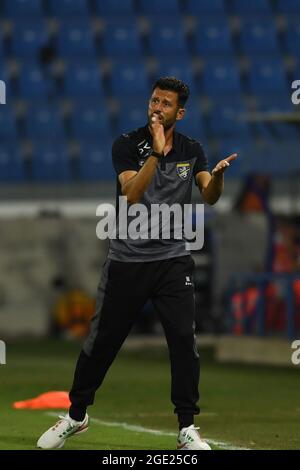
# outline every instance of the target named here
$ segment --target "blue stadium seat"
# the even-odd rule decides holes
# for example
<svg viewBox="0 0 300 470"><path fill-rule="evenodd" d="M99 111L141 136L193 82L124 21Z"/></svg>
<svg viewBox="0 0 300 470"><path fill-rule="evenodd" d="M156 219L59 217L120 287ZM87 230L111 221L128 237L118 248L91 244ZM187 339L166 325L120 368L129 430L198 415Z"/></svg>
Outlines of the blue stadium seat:
<svg viewBox="0 0 300 470"><path fill-rule="evenodd" d="M89 141L85 142L81 142L80 146L81 152L79 163L79 174L81 179L89 181L114 180L116 175L112 165L111 152L111 142L98 140L95 142Z"/></svg>
<svg viewBox="0 0 300 470"><path fill-rule="evenodd" d="M293 71L292 79L293 81L295 80L299 80L300 78L300 57L298 57L297 64L296 68ZM293 89L291 91L293 92L297 90Z"/></svg>
<svg viewBox="0 0 300 470"><path fill-rule="evenodd" d="M295 175L299 176L299 155L298 151L299 145L299 138L289 139L287 140L282 140L278 142L268 142L269 149L267 149L271 151L272 158L275 157L278 163L278 176L287 175L295 176Z"/></svg>
<svg viewBox="0 0 300 470"><path fill-rule="evenodd" d="M148 39L150 53L159 57L167 57L174 56L183 58L188 56L187 48L182 21L171 18L167 18L165 21L161 19L159 20L152 20L151 25L151 30Z"/></svg>
<svg viewBox="0 0 300 470"><path fill-rule="evenodd" d="M24 164L19 148L15 144L11 143L1 143L0 148L0 181L6 183L17 183L21 182L25 180L25 171Z"/></svg>
<svg viewBox="0 0 300 470"><path fill-rule="evenodd" d="M226 20L222 20L218 19L214 19L206 20L200 19L198 23L195 38L195 49L196 53L206 56L210 56L212 54L216 54L224 56L224 54L231 55L233 54L233 46L232 48L230 33L227 21Z"/></svg>
<svg viewBox="0 0 300 470"><path fill-rule="evenodd" d="M27 60L22 66L20 70L19 77L19 91L22 97L37 97L45 100L54 92L54 87L52 81L47 77L45 75L44 71L35 63L31 63Z"/></svg>
<svg viewBox="0 0 300 470"><path fill-rule="evenodd" d="M137 128L144 126L147 122L148 96L145 95L144 97L134 96L129 99L119 99L119 112L117 122L117 134L125 133Z"/></svg>
<svg viewBox="0 0 300 470"><path fill-rule="evenodd" d="M93 62L85 62L81 61L83 62L69 63L65 73L64 86L64 90L67 95L73 97L89 97L94 96L98 98L104 95L98 64Z"/></svg>
<svg viewBox="0 0 300 470"><path fill-rule="evenodd" d="M187 0L187 7L186 11L188 14L202 17L204 15L216 15L217 18L221 18L219 17L225 15L225 7L224 0Z"/></svg>
<svg viewBox="0 0 300 470"><path fill-rule="evenodd" d="M256 152L253 156L252 165L256 172L257 173L265 174L271 176L283 176L286 168L283 168L282 161L282 154L280 157L277 151L276 147L270 145L271 143L264 142L263 148L260 152Z"/></svg>
<svg viewBox="0 0 300 470"><path fill-rule="evenodd" d="M81 56L87 58L87 57L96 58L96 50L90 21L84 21L76 20L74 21L66 21L61 24L60 30L58 36L58 51L61 56L68 58L75 58Z"/></svg>
<svg viewBox="0 0 300 470"><path fill-rule="evenodd" d="M272 13L270 2L269 0L233 0L232 5L232 12L236 14L243 15L247 15L251 14L262 15L268 15ZM259 17L257 16L257 20Z"/></svg>
<svg viewBox="0 0 300 470"><path fill-rule="evenodd" d="M299 129L297 125L290 122L285 121L286 115L294 111L290 96L286 93L270 95L263 94L256 96L257 103L255 111L262 115L261 119L253 123L257 135L265 139L273 141L278 141L286 139L295 138L299 135ZM280 115L282 120L279 120Z"/></svg>
<svg viewBox="0 0 300 470"><path fill-rule="evenodd" d="M181 133L201 141L206 141L206 134L204 130L204 127L202 113L200 107L196 103L192 102L187 102L186 109L186 114L182 120L177 122L176 126L176 130Z"/></svg>
<svg viewBox="0 0 300 470"><path fill-rule="evenodd" d="M291 100L291 96L287 93L273 94L266 94L264 93L260 95L257 93L255 97L257 101L256 111L263 112L273 112L282 113L289 112L293 111L293 104Z"/></svg>
<svg viewBox="0 0 300 470"><path fill-rule="evenodd" d="M69 159L68 150L64 142L55 142L35 141L34 146L32 160L32 170L33 178L38 181L49 182L64 182L68 181L72 178L71 165Z"/></svg>
<svg viewBox="0 0 300 470"><path fill-rule="evenodd" d="M236 140L224 139L220 146L220 154L222 159L231 153L238 152L238 158L232 164L226 173L226 178L245 176L250 173L266 174L272 176L278 177L287 176L291 173L299 171L298 140L281 141L277 142L269 140L265 140L261 145L254 145L251 141L244 139L240 141Z"/></svg>
<svg viewBox="0 0 300 470"><path fill-rule="evenodd" d="M177 78L182 80L189 86L191 93L195 92L195 87L193 70L191 61L187 58L181 58L170 60L166 59L164 60L160 60L156 72L156 77L169 76L174 76Z"/></svg>
<svg viewBox="0 0 300 470"><path fill-rule="evenodd" d="M3 60L4 54L4 48L3 39L2 32L0 32L0 65Z"/></svg>
<svg viewBox="0 0 300 470"><path fill-rule="evenodd" d="M294 54L297 58L299 57L300 49L300 22L298 17L298 20L293 19L289 20L287 28L285 32L283 40L284 42L285 48L288 53Z"/></svg>
<svg viewBox="0 0 300 470"><path fill-rule="evenodd" d="M74 105L70 119L71 129L73 136L80 139L83 138L104 138L108 139L111 134L110 120L105 103L102 99L100 102L93 102L89 103L85 102L78 102Z"/></svg>
<svg viewBox="0 0 300 470"><path fill-rule="evenodd" d="M133 58L142 56L142 51L141 42L136 21L125 21L127 20L119 21L113 20L106 22L106 26L103 37L103 48L106 55L113 57L131 57Z"/></svg>
<svg viewBox="0 0 300 470"><path fill-rule="evenodd" d="M287 86L287 82L283 65L282 61L278 59L271 59L266 57L264 58L258 58L252 60L251 68L248 81L249 85L250 92L261 94L264 93L268 94L269 93L275 94L286 93Z"/></svg>
<svg viewBox="0 0 300 470"><path fill-rule="evenodd" d="M61 111L57 105L50 105L46 103L37 103L35 104L31 103L27 110L26 120L25 124L27 136L32 139L53 139L57 138L61 139L64 138L64 128L62 116Z"/></svg>
<svg viewBox="0 0 300 470"><path fill-rule="evenodd" d="M19 20L14 23L14 30L11 41L13 54L20 57L26 56L32 59L34 58L37 59L41 48L47 44L48 40L48 35L47 26L44 21L32 20L26 19L26 21L21 21Z"/></svg>
<svg viewBox="0 0 300 470"><path fill-rule="evenodd" d="M134 18L134 0L96 0L96 11L105 17L116 17L118 16L123 18L130 17Z"/></svg>
<svg viewBox="0 0 300 470"><path fill-rule="evenodd" d="M10 140L13 141L17 136L16 120L14 111L12 107L8 104L4 105L0 105L0 140L1 142Z"/></svg>
<svg viewBox="0 0 300 470"><path fill-rule="evenodd" d="M249 126L245 118L246 110L241 99L229 98L231 99L216 100L210 113L209 118L209 129L212 136L218 136L222 137L225 136L229 137L238 136L249 136Z"/></svg>
<svg viewBox="0 0 300 470"><path fill-rule="evenodd" d="M299 128L297 123L280 122L267 120L266 121L262 120L262 121L255 123L255 129L256 135L262 139L270 141L278 142L287 141L291 139L297 139L299 136Z"/></svg>
<svg viewBox="0 0 300 470"><path fill-rule="evenodd" d="M254 157L255 156L260 159L259 149L253 144L253 140L243 137L243 139L238 139L237 137L231 138L226 137L221 140L219 148L219 154L216 159L212 163L212 168L222 159L224 159L230 155L234 153L238 153L238 158L232 163L226 172L226 178L232 178L244 176L251 172L259 172L260 170L255 162Z"/></svg>
<svg viewBox="0 0 300 470"><path fill-rule="evenodd" d="M263 142L262 151L253 156L254 164L257 171L258 172L277 177L287 176L290 172L294 170L294 165L291 163L294 162L293 153L297 154L296 147L293 150L288 144L288 142L284 142L282 146L279 142L273 142L270 140ZM286 158L287 155L292 158Z"/></svg>
<svg viewBox="0 0 300 470"><path fill-rule="evenodd" d="M237 67L237 63L232 60L215 60L211 59L206 61L203 73L203 88L201 91L209 95L225 95L229 93L233 94L236 93L240 93L241 89L239 71Z"/></svg>
<svg viewBox="0 0 300 470"><path fill-rule="evenodd" d="M276 34L275 26L273 22L267 23L258 19L251 20L244 20L243 22L240 39L240 46L242 51L248 53L254 53L257 55L258 53L265 54L271 53L276 54L279 52L279 47Z"/></svg>
<svg viewBox="0 0 300 470"><path fill-rule="evenodd" d="M295 14L300 14L300 2L297 0L278 0L277 3L277 8L280 13Z"/></svg>
<svg viewBox="0 0 300 470"><path fill-rule="evenodd" d="M150 91L147 74L143 62L136 61L133 63L126 61L124 63L120 62L114 64L113 70L111 78L111 87L113 95L117 97L125 97L131 95L139 95L144 98L149 96Z"/></svg>
<svg viewBox="0 0 300 470"><path fill-rule="evenodd" d="M24 18L31 19L40 17L40 19L43 15L42 0L5 0L4 7L4 13L8 16L14 18Z"/></svg>
<svg viewBox="0 0 300 470"><path fill-rule="evenodd" d="M69 19L72 17L77 17L81 19L89 15L88 6L88 2L85 0L50 0L50 10L52 15L60 17L64 17Z"/></svg>
<svg viewBox="0 0 300 470"><path fill-rule="evenodd" d="M178 0L163 0L165 1L157 0L140 0L141 13L148 15L152 15L179 16L180 12Z"/></svg>

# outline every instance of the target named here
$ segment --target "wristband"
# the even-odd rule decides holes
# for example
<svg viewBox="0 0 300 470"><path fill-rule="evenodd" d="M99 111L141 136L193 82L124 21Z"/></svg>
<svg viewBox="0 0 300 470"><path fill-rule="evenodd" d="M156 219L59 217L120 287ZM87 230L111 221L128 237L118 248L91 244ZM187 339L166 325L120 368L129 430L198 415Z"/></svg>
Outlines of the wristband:
<svg viewBox="0 0 300 470"><path fill-rule="evenodd" d="M153 150L151 152L151 156L153 156L159 159L160 159L165 156L163 155L165 154L157 152Z"/></svg>

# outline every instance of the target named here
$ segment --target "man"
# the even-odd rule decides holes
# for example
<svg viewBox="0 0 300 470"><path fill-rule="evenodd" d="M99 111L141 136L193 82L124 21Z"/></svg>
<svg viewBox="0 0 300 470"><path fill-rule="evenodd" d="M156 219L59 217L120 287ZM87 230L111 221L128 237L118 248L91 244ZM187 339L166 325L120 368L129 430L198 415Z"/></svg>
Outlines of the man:
<svg viewBox="0 0 300 470"><path fill-rule="evenodd" d="M46 449L63 447L66 437L86 431L88 424L87 406L93 404L95 392L102 383L106 373L127 336L136 318L149 297L157 310L165 332L169 350L172 377L171 396L179 422L177 449L200 450L210 450L209 444L202 440L194 425L194 415L198 414L199 355L195 344L194 317L194 289L191 281L194 265L192 258L186 250L185 240L174 237L170 239L124 239L120 237L111 241L108 256L104 265L101 282L98 289L96 311L91 323L91 329L78 359L72 388L70 394L71 406L68 414L42 435L37 446ZM175 124L184 117L185 111L184 107L189 95L189 89L182 81L172 77L165 77L158 80L153 87L148 110L148 125L121 136L114 142L112 150L113 163L117 174L117 196L126 195L129 207L139 202L150 208L155 203L178 204L182 205L190 203L192 186L194 176L204 199L209 204L214 204L220 197L224 184L224 172L236 155L232 155L225 160L220 161L210 174L207 170L207 161L201 146L198 142L175 131Z"/></svg>

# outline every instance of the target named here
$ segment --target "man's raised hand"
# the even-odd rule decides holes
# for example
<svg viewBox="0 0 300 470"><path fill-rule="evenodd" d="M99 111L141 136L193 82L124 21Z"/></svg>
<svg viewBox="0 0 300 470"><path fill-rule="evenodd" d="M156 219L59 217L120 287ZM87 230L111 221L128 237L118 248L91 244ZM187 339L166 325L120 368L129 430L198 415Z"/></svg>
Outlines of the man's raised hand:
<svg viewBox="0 0 300 470"><path fill-rule="evenodd" d="M237 158L237 154L235 153L224 159L219 162L218 163L212 171L212 175L215 176L222 176L224 173L227 167L229 167L231 162L233 161Z"/></svg>
<svg viewBox="0 0 300 470"><path fill-rule="evenodd" d="M162 154L165 146L166 142L164 131L164 128L161 122L161 120L158 113L153 113L150 120L150 131L153 137L153 150L157 152Z"/></svg>

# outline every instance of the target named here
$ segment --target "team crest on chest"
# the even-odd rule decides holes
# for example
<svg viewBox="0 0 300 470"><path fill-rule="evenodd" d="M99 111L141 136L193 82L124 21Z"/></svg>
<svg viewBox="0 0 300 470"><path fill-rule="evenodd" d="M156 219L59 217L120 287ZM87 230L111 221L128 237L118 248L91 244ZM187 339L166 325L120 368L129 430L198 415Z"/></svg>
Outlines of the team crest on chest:
<svg viewBox="0 0 300 470"><path fill-rule="evenodd" d="M176 165L177 173L180 179L184 180L188 179L188 177L190 173L190 164L188 163L179 163Z"/></svg>

